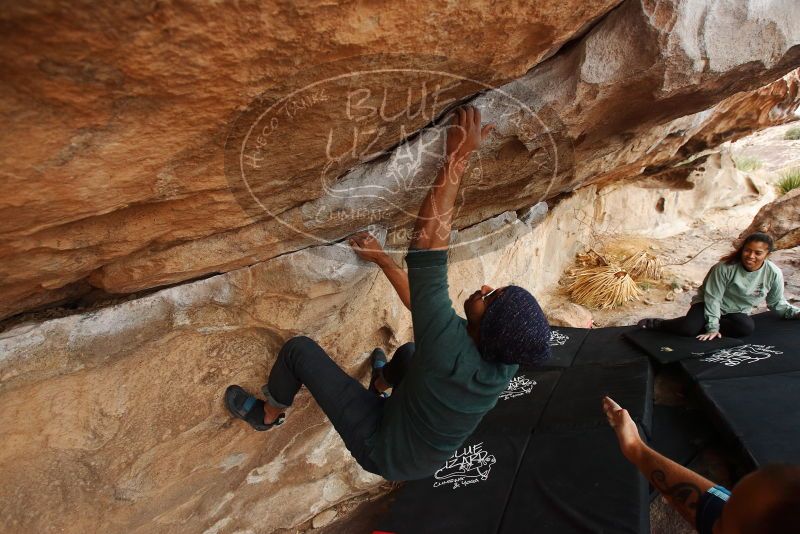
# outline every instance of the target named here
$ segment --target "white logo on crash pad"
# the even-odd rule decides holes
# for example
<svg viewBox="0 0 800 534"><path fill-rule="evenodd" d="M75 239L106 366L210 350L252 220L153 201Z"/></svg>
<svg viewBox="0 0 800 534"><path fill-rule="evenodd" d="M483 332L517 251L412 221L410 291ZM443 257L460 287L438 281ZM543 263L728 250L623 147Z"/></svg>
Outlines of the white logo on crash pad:
<svg viewBox="0 0 800 534"><path fill-rule="evenodd" d="M753 344L749 344L736 347L717 350L706 357L701 359L700 361L711 363L717 363L730 367L745 363L750 364L767 359L774 355L782 355L782 351L776 350L774 346L770 346Z"/></svg>
<svg viewBox="0 0 800 534"><path fill-rule="evenodd" d="M483 449L483 441L456 451L443 467L436 471L434 475L435 481L432 487L450 486L454 489L487 480L491 470L491 466L496 463L496 458Z"/></svg>
<svg viewBox="0 0 800 534"><path fill-rule="evenodd" d="M551 336L549 342L550 346L562 346L570 339L567 335L560 332L556 330L551 330Z"/></svg>
<svg viewBox="0 0 800 534"><path fill-rule="evenodd" d="M516 398L531 393L533 388L537 383L533 380L522 375L513 378L509 383L507 389L500 394L499 398L502 400L506 400Z"/></svg>

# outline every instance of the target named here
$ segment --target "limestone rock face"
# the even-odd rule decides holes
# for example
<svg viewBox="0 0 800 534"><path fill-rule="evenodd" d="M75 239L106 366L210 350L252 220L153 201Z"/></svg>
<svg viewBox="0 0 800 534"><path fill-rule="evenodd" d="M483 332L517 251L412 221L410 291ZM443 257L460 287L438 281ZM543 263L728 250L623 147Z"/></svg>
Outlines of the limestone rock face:
<svg viewBox="0 0 800 534"><path fill-rule="evenodd" d="M749 227L741 233L737 242L737 246L750 234L754 232L765 232L775 239L776 249L786 249L800 246L800 189L795 189L781 196L773 202L762 207L753 220Z"/></svg>
<svg viewBox="0 0 800 534"><path fill-rule="evenodd" d="M388 4L292 2L148 2L122 6L83 2L67 6L47 0L4 6L1 58L4 74L0 89L0 109L5 123L1 138L3 199L0 205L0 317L89 290L85 279L94 272L93 284L113 292L125 292L224 270L212 248L245 265L315 242L255 220L240 207L225 176L223 148L234 117L262 94L285 96L302 84L364 69L399 68L455 73L459 78L447 77L438 105L429 105L428 112L480 90L474 81L499 85L519 76L618 4L620 0L578 0L499 6L487 1L434 9L425 2ZM324 139L333 124L337 150L353 136L344 116L349 84L328 83L323 89L328 98L303 114L289 104L282 119L292 115L269 159L278 172L265 186L269 209L279 213L321 196L320 170L326 162ZM366 90L387 90L386 114L419 104L421 83L439 78L398 71L362 84ZM98 272L101 267L130 256L164 264L166 275L121 276ZM207 260L183 269L155 257L174 246L196 241ZM386 149L398 141L398 131L358 138L356 151ZM402 123L409 134L426 124L422 114ZM337 173L358 163L355 157L343 157L337 163ZM242 252L258 240L259 246L242 258ZM230 244L240 242L239 252L231 253ZM226 241L225 253L212 242ZM118 265L129 274L138 268Z"/></svg>
<svg viewBox="0 0 800 534"><path fill-rule="evenodd" d="M707 116L694 125L677 155L685 158L726 141L734 141L755 131L779 124L796 120L800 99L800 70L795 69L781 78L755 91L738 93L724 100L706 112L700 112Z"/></svg>
<svg viewBox="0 0 800 534"><path fill-rule="evenodd" d="M658 125L703 110L735 92L751 90L779 77L800 63L800 16L790 3L719 2L708 0L632 1L599 1L539 2L526 7L473 3L467 8L430 12L426 4L371 8L360 5L184 4L162 3L108 8L93 4L63 8L45 1L5 9L2 60L7 74L0 90L7 127L2 137L4 201L1 207L0 317L86 293L94 287L109 293L129 293L247 266L295 250L334 241L369 223L395 229L407 227L439 160L431 155L403 161L403 151L426 155L441 147L441 128L435 119L449 106L491 86L500 87L471 100L499 127L466 180L457 227L465 227L507 210L528 206L591 182L626 177L660 161L653 143L663 142ZM258 112L301 88L304 97L284 103L278 129L256 130L274 137L245 136L263 118ZM249 160L258 167L246 185L236 181ZM356 199L336 191L382 190ZM246 152L247 142L269 147L262 152ZM354 80L352 73L377 70L382 73Z"/></svg>
<svg viewBox="0 0 800 534"><path fill-rule="evenodd" d="M776 197L775 186L768 185L763 177L738 171L728 150L719 151L699 158L687 165L677 167L655 175L621 181L606 185L596 201L598 215L594 224L607 234L638 235L645 237L663 238L686 231L707 212L716 208L725 207L730 217L736 217L741 213L741 221L749 221L752 202L766 204ZM645 227L640 221L644 219L649 221Z"/></svg>
<svg viewBox="0 0 800 534"><path fill-rule="evenodd" d="M698 168L698 163L685 160L695 158L704 151L714 148L724 142L736 140L758 130L796 120L800 103L800 70L795 69L777 80L754 91L736 93L709 109L679 118L654 128L637 138L648 146L647 152L640 156L639 163L642 174L673 183L681 181Z"/></svg>

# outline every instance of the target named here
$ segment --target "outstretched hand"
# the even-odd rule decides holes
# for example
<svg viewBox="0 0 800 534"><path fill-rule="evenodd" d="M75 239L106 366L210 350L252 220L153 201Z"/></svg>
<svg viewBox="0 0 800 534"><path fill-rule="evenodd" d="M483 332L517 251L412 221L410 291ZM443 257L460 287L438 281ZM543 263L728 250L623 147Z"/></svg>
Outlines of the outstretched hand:
<svg viewBox="0 0 800 534"><path fill-rule="evenodd" d="M386 258L387 256L380 243L372 234L367 231L363 231L352 235L347 241L354 251L361 259L378 264Z"/></svg>
<svg viewBox="0 0 800 534"><path fill-rule="evenodd" d="M447 132L446 148L448 161L465 161L469 156L489 134L495 128L494 124L488 124L481 129L481 115L479 110L473 106L462 106L455 110Z"/></svg>
<svg viewBox="0 0 800 534"><path fill-rule="evenodd" d="M630 416L627 410L624 409L609 397L603 397L603 409L610 425L616 434L622 454L629 460L633 462L644 444L639 434L637 426Z"/></svg>
<svg viewBox="0 0 800 534"><path fill-rule="evenodd" d="M708 333L702 334L697 336L697 339L701 341L707 341L712 340L716 338L722 338L721 333L717 332L710 332Z"/></svg>

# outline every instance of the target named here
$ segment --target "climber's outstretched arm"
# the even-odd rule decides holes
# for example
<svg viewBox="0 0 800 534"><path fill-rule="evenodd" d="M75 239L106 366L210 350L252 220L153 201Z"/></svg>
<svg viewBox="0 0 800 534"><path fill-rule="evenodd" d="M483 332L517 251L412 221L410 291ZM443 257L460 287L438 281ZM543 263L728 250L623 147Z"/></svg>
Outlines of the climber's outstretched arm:
<svg viewBox="0 0 800 534"><path fill-rule="evenodd" d="M447 249L449 243L454 207L462 176L470 155L488 135L495 126L490 124L481 128L481 118L480 111L471 105L456 109L447 131L446 150L446 159L420 209L409 249Z"/></svg>
<svg viewBox="0 0 800 534"><path fill-rule="evenodd" d="M698 504L705 493L714 486L714 483L685 467L665 457L646 445L640 436L637 427L628 412L608 397L603 398L603 407L609 423L617 435L622 454L637 468L665 498L672 507L677 511L694 527L697 523Z"/></svg>

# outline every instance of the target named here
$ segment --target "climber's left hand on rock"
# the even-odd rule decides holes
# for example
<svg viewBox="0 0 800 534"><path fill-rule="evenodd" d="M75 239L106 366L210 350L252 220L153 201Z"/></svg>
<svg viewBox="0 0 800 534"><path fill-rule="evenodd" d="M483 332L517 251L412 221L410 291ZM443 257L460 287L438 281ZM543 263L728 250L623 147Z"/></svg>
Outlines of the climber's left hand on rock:
<svg viewBox="0 0 800 534"><path fill-rule="evenodd" d="M363 231L352 235L349 239L348 242L354 251L361 259L378 264L386 260L387 256L380 243L372 234L367 231Z"/></svg>

